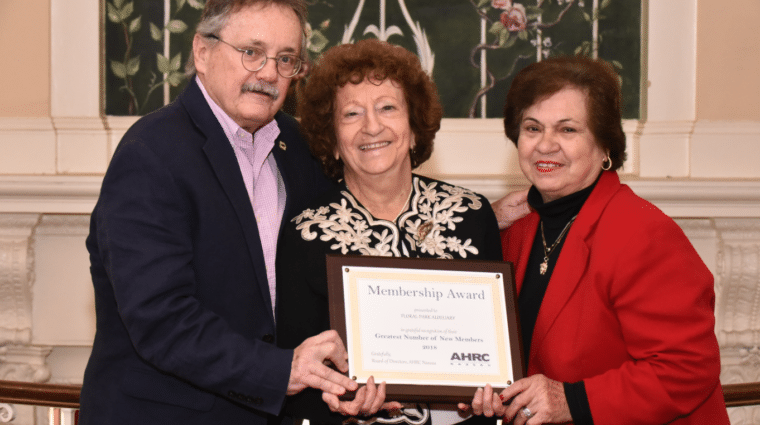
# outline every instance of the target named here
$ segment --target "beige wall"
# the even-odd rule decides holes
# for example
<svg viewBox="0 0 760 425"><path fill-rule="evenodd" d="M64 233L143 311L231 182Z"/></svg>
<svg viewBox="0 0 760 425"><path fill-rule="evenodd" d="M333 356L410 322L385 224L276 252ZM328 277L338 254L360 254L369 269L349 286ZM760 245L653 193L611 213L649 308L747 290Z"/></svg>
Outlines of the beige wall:
<svg viewBox="0 0 760 425"><path fill-rule="evenodd" d="M760 0L736 0L728 1L700 0L698 4L697 51L697 90L696 119L701 120L729 120L752 121L760 120L760 34L757 30L760 19Z"/></svg>
<svg viewBox="0 0 760 425"><path fill-rule="evenodd" d="M0 117L42 117L50 115L50 0L0 0L0 56L2 64L0 68L0 81L2 85L0 92Z"/></svg>

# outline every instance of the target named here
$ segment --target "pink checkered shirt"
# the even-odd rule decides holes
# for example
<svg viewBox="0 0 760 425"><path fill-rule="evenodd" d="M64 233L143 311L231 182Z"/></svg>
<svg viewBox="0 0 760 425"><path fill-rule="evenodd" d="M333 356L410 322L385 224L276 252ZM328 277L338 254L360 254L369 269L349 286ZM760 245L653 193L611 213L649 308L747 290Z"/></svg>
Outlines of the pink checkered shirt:
<svg viewBox="0 0 760 425"><path fill-rule="evenodd" d="M263 251L273 311L274 315L276 288L275 258L279 228L284 211L286 196L284 184L271 151L280 132L277 122L273 120L252 134L244 130L236 123L211 99L197 75L196 80L203 94L233 147L256 219Z"/></svg>

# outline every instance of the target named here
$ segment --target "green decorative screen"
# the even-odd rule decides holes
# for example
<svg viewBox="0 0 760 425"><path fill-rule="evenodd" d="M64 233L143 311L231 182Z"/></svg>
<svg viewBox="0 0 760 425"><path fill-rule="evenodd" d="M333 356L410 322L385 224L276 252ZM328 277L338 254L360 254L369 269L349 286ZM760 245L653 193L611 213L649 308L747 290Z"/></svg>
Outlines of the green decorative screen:
<svg viewBox="0 0 760 425"><path fill-rule="evenodd" d="M379 38L404 47L418 54L425 69L434 77L447 118L501 117L504 99L514 75L530 63L552 56L582 54L601 58L611 62L619 72L624 91L624 118L640 118L642 2L637 0L545 0L520 2L505 0L307 0L309 8L309 56L314 62L324 50L335 45L366 38ZM190 50L194 30L203 4L203 0L108 0L106 4L106 115L143 115L171 101L186 84L182 71Z"/></svg>

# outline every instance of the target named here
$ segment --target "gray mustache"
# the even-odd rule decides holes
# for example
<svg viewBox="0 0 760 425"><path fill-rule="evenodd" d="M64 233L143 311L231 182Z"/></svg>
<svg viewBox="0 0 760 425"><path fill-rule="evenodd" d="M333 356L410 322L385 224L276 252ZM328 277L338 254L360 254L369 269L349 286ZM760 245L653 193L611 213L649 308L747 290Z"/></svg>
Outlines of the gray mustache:
<svg viewBox="0 0 760 425"><path fill-rule="evenodd" d="M254 83L249 83L242 86L241 92L259 92L264 93L270 96L275 100L277 100L279 96L279 91L276 86L266 82L258 81Z"/></svg>

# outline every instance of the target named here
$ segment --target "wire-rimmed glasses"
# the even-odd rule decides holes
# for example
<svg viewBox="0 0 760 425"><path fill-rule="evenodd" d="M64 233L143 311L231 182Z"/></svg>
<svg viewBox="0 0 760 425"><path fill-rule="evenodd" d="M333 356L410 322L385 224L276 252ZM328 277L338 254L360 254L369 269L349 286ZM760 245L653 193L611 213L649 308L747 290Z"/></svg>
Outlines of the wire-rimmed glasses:
<svg viewBox="0 0 760 425"><path fill-rule="evenodd" d="M241 53L241 60L244 68L251 72L256 72L262 69L266 64L269 59L274 59L276 63L276 67L278 74L285 78L291 78L298 74L301 68L302 62L297 56L288 54L282 54L275 57L267 57L265 51L256 47L251 47L243 49L237 47L223 40L219 36L212 34L207 34L206 36L217 40L233 48Z"/></svg>

